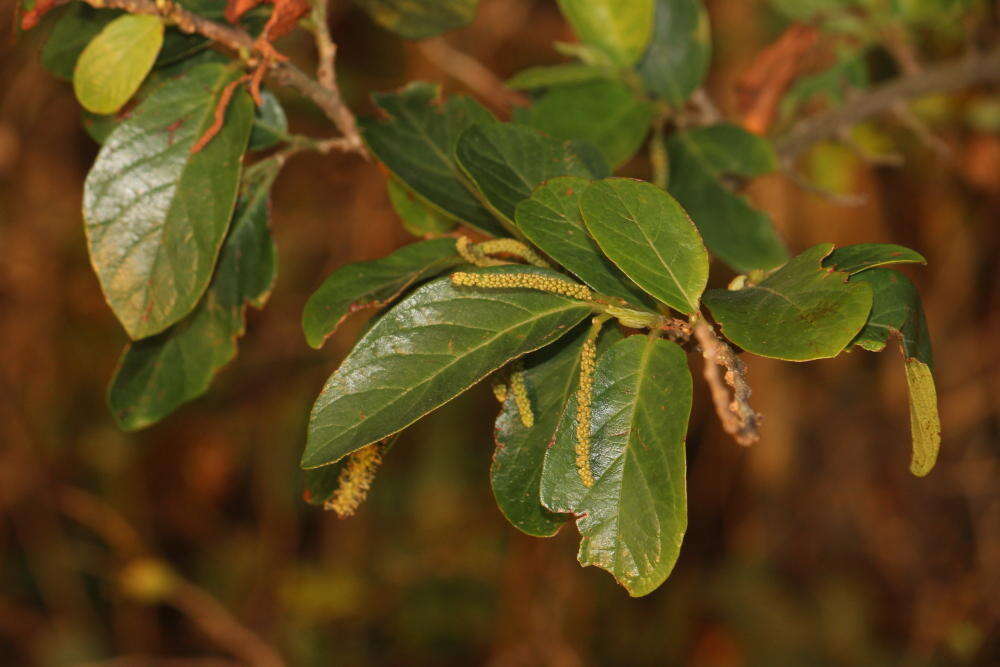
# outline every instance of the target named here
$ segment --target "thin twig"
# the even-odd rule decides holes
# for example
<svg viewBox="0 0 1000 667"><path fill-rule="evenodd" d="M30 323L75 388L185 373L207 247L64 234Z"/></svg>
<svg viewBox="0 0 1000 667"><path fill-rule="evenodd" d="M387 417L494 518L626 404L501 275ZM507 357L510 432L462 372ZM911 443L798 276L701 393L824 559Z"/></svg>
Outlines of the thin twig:
<svg viewBox="0 0 1000 667"><path fill-rule="evenodd" d="M746 377L746 367L730 346L719 338L710 324L702 317L698 317L692 324L694 334L705 360L703 375L710 389L716 411L725 431L734 437L739 444L747 446L760 439L758 427L761 417L749 404L751 390ZM725 375L720 374L719 366L725 368Z"/></svg>
<svg viewBox="0 0 1000 667"><path fill-rule="evenodd" d="M523 95L507 88L503 82L490 70L477 60L453 47L441 36L420 42L419 47L422 54L436 66L480 96L495 108L507 113L515 106L526 106L529 100Z"/></svg>
<svg viewBox="0 0 1000 667"><path fill-rule="evenodd" d="M901 77L856 97L843 106L820 115L804 119L795 124L787 134L777 140L777 150L783 160L790 161L816 143L824 140L836 138L843 129L856 125L867 118L883 113L891 112L902 102L932 93L945 93L984 83L1000 83L1000 47L996 47L989 52L972 54L959 59L928 67L919 72Z"/></svg>
<svg viewBox="0 0 1000 667"><path fill-rule="evenodd" d="M320 84L328 89L333 90L337 88L335 73L335 63L337 48L331 37L328 22L328 0L312 0L312 16L315 33L315 40L318 56L317 79Z"/></svg>
<svg viewBox="0 0 1000 667"><path fill-rule="evenodd" d="M208 19L185 9L174 2L159 2L152 0L83 0L94 7L120 9L133 14L157 15L174 24L183 32L199 34L237 53L248 62L254 58L255 40L249 33L235 26L228 26ZM290 62L274 60L270 63L272 78L279 83L294 88L317 105L336 126L354 151L362 155L367 155L353 114L345 104L335 83L330 88L311 78Z"/></svg>
<svg viewBox="0 0 1000 667"><path fill-rule="evenodd" d="M170 569L170 583L163 592L163 600L183 613L210 638L237 658L257 667L279 667L285 664L278 654L255 633L241 623L218 601L196 585ZM57 500L60 510L67 516L94 532L125 561L133 563L151 559L167 567L166 563L151 553L139 534L119 512L96 496L82 489L67 486L58 490Z"/></svg>

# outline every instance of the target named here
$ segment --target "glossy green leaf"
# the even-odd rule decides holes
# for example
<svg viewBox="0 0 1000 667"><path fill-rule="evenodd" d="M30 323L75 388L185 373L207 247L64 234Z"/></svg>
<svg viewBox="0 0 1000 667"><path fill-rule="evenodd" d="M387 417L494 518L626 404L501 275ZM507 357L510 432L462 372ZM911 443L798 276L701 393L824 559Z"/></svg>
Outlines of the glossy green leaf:
<svg viewBox="0 0 1000 667"><path fill-rule="evenodd" d="M390 117L387 121L361 120L364 139L374 155L401 181L420 198L444 214L494 236L505 235L504 229L471 191L455 160L455 146L462 131L475 124L493 122L493 116L478 103L466 97L452 97L440 105L434 103L439 94L439 86L416 82L396 93L383 93L374 96L375 103Z"/></svg>
<svg viewBox="0 0 1000 667"><path fill-rule="evenodd" d="M590 146L546 136L531 128L509 123L474 126L461 134L456 151L457 160L468 177L481 193L489 208L498 215L513 223L517 204L530 196L535 187L548 180L562 176L574 176L586 178L601 178L609 172L602 157Z"/></svg>
<svg viewBox="0 0 1000 667"><path fill-rule="evenodd" d="M580 84L610 78L610 74L607 68L581 63L572 62L554 65L533 67L522 70L506 81L507 87L516 90L535 90Z"/></svg>
<svg viewBox="0 0 1000 667"><path fill-rule="evenodd" d="M793 361L804 361L836 356L847 347L864 325L872 308L872 289L866 284L847 281L847 274L822 267L821 262L833 250L833 244L821 244L804 251L758 285L735 291L718 289L706 292L703 299L727 338L746 350L757 355Z"/></svg>
<svg viewBox="0 0 1000 667"><path fill-rule="evenodd" d="M621 178L613 178L591 184L582 195L580 207L585 224L603 252L632 280L649 294L682 313L697 312L700 297L708 278L708 256L697 230L688 215L670 195L651 183Z"/></svg>
<svg viewBox="0 0 1000 667"><path fill-rule="evenodd" d="M223 128L204 149L192 155L191 147L212 123L221 90L241 73L228 67L205 64L157 89L109 136L86 179L83 211L90 255L107 301L133 340L156 334L183 318L194 308L208 284L235 205L242 159L253 119L253 104L245 90L237 91L228 108Z"/></svg>
<svg viewBox="0 0 1000 667"><path fill-rule="evenodd" d="M649 298L638 288L602 253L584 225L580 210L580 198L591 181L577 177L559 177L551 180L536 188L529 199L523 201L516 207L515 218L517 226L531 242L596 291L611 296L616 296L634 305L647 305Z"/></svg>
<svg viewBox="0 0 1000 667"><path fill-rule="evenodd" d="M126 348L108 390L108 402L117 421L126 431L143 428L165 417L182 404L199 396L207 390L215 373L236 356L236 340L244 334L246 304L262 307L269 294L276 275L276 250L269 231L269 190L281 166L275 161L270 161L249 172L243 184L231 227L222 249L214 276L201 301L188 317L160 334L132 343Z"/></svg>
<svg viewBox="0 0 1000 667"><path fill-rule="evenodd" d="M354 0L356 4L365 9L376 23L408 39L418 40L434 36L470 23L475 16L479 0Z"/></svg>
<svg viewBox="0 0 1000 667"><path fill-rule="evenodd" d="M917 252L905 247L893 244L871 243L846 246L837 248L823 261L823 266L852 275L870 268L899 263L915 263L926 264L925 258Z"/></svg>
<svg viewBox="0 0 1000 667"><path fill-rule="evenodd" d="M527 356L524 361L524 380L535 421L529 428L523 424L513 396L509 395L497 420L495 429L496 447L491 468L491 479L494 496L501 511L514 526L530 535L547 536L554 535L567 518L544 509L540 504L539 489L545 455L556 434L556 429L566 406L576 390L580 364L580 352L589 329L585 327L576 335L566 337L555 344Z"/></svg>
<svg viewBox="0 0 1000 667"><path fill-rule="evenodd" d="M80 55L86 47L108 24L122 14L118 10L96 9L84 3L73 3L66 8L56 22L41 53L42 64L56 77L67 80L72 79L75 66Z"/></svg>
<svg viewBox="0 0 1000 667"><path fill-rule="evenodd" d="M308 344L318 349L324 342L350 314L366 309L381 308L395 300L404 291L418 282L428 279L462 263L457 253L454 239L444 238L410 244L383 258L346 265L334 271L308 300L304 309L302 324Z"/></svg>
<svg viewBox="0 0 1000 667"><path fill-rule="evenodd" d="M691 215L710 251L736 271L744 273L757 269L773 269L787 260L787 252L767 215L751 207L745 197L736 194L720 181L721 176L732 175L749 178L772 171L778 163L769 142L732 125L722 124L674 133L668 141L670 168L669 190Z"/></svg>
<svg viewBox="0 0 1000 667"><path fill-rule="evenodd" d="M453 286L447 276L421 287L381 317L361 339L327 383L313 407L302 468L313 468L333 463L354 450L395 433L445 403L512 359L556 341L591 312L591 305L555 294L527 289L485 289ZM544 275L560 275L547 271L520 266L485 269L486 273L535 272Z"/></svg>
<svg viewBox="0 0 1000 667"><path fill-rule="evenodd" d="M618 0L557 0L560 8L581 41L599 50L611 63L620 67L630 67L638 61L649 43L653 28L654 0L629 0L625 2Z"/></svg>
<svg viewBox="0 0 1000 667"><path fill-rule="evenodd" d="M928 474L935 464L940 444L940 425L933 374L933 358L930 337L919 294L911 281L900 273L889 269L875 268L853 275L850 281L870 285L874 295L871 313L864 327L853 342L864 349L877 352L885 348L890 334L898 339L903 352L910 399L911 433L913 444L913 452L910 469L914 475L921 476Z"/></svg>
<svg viewBox="0 0 1000 667"><path fill-rule="evenodd" d="M653 111L651 103L637 97L624 83L617 81L602 80L571 86L564 86L552 90L537 100L533 106L515 111L514 121L530 126L558 139L587 141L599 149L611 166L618 166L629 160L639 149L648 133Z"/></svg>
<svg viewBox="0 0 1000 667"><path fill-rule="evenodd" d="M263 104L255 110L254 120L247 150L254 151L265 150L273 147L285 140L288 136L288 122L284 109L274 93L268 90L262 90L261 97Z"/></svg>
<svg viewBox="0 0 1000 667"><path fill-rule="evenodd" d="M405 229L416 237L430 237L439 236L453 230L458 223L453 219L446 217L424 203L411 191L396 178L390 177L387 182L387 186L390 202L394 210L400 218Z"/></svg>
<svg viewBox="0 0 1000 667"><path fill-rule="evenodd" d="M684 351L674 343L637 334L617 343L599 358L594 376L590 463L596 483L588 489L579 482L573 459L575 423L575 404L565 412L556 441L546 457L542 483L542 498L550 508L574 513L582 537L578 558L582 565L596 565L612 573L633 597L652 592L666 579L676 562L687 523L685 438L692 401L692 381Z"/></svg>
<svg viewBox="0 0 1000 667"><path fill-rule="evenodd" d="M114 113L130 99L150 71L163 42L164 27L160 17L148 15L124 15L113 20L88 44L77 61L73 75L74 91L81 105L90 112L101 114Z"/></svg>
<svg viewBox="0 0 1000 667"><path fill-rule="evenodd" d="M656 0L654 29L649 46L638 66L638 71L648 92L653 96L664 100L673 107L680 107L702 83L708 71L711 58L711 37L709 19L701 0Z"/></svg>

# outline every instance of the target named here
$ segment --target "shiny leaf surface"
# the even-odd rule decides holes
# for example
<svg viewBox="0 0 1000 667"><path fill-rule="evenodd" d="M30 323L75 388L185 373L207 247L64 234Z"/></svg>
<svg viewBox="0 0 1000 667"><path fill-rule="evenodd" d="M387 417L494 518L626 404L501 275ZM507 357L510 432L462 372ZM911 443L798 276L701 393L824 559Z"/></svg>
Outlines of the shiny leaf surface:
<svg viewBox="0 0 1000 667"><path fill-rule="evenodd" d="M847 281L847 274L822 267L821 262L833 249L833 244L820 244L805 251L758 285L735 291L717 289L706 292L703 299L727 338L748 351L762 356L793 361L804 361L837 356L851 342L864 325L872 308L872 290L867 284Z"/></svg>
<svg viewBox="0 0 1000 667"><path fill-rule="evenodd" d="M204 149L192 155L190 148L211 124L221 90L240 73L220 65L202 65L156 89L107 139L87 177L84 194L84 217L90 255L106 299L133 340L156 334L183 318L194 308L208 284L235 205L242 159L252 123L253 105L247 93L237 90L227 112L225 126Z"/></svg>
<svg viewBox="0 0 1000 667"><path fill-rule="evenodd" d="M448 277L424 285L381 317L359 342L324 387L311 413L307 445L301 465L308 469L335 462L352 451L397 432L448 401L512 359L556 341L591 312L589 304L554 294L526 289L488 289L453 286ZM487 273L531 272L554 277L554 273L520 266L488 268Z"/></svg>
<svg viewBox="0 0 1000 667"><path fill-rule="evenodd" d="M587 228L602 250L624 273L649 294L682 313L697 312L700 297L708 278L708 255L697 230L688 215L670 195L650 183L620 178L613 178L591 184L581 197L580 208Z"/></svg>
<svg viewBox="0 0 1000 667"><path fill-rule="evenodd" d="M493 123L488 125L477 125L464 132L459 139L456 154L459 163L469 178L479 190L491 210L508 221L514 222L516 206L530 196L535 187L550 179L562 176L575 176L585 178L600 178L608 173L607 166L602 157L590 146L548 137L531 128L512 124Z"/></svg>
<svg viewBox="0 0 1000 667"><path fill-rule="evenodd" d="M325 341L349 315L360 310L381 308L394 300L405 290L420 281L425 280L462 263L456 252L455 239L443 238L410 244L383 258L346 265L334 271L308 300L304 309L302 324L308 344L315 348L321 347Z"/></svg>
<svg viewBox="0 0 1000 667"><path fill-rule="evenodd" d="M128 430L142 428L158 421L172 412L180 405L204 393L216 372L236 356L236 340L244 333L246 304L263 307L274 281L277 267L276 250L268 228L270 187L280 166L272 162L263 164L244 178L238 205L213 278L202 300L187 318L160 334L130 344L123 354L109 388L108 401L112 411L121 426Z"/></svg>
<svg viewBox="0 0 1000 667"><path fill-rule="evenodd" d="M494 120L489 112L469 97L452 97L440 105L433 104L439 93L439 87L418 81L395 93L376 94L373 99L389 117L387 121L361 120L364 138L372 152L387 168L415 194L441 212L491 235L504 235L504 229L471 192L455 160L455 146L462 131L476 123L489 123Z"/></svg>

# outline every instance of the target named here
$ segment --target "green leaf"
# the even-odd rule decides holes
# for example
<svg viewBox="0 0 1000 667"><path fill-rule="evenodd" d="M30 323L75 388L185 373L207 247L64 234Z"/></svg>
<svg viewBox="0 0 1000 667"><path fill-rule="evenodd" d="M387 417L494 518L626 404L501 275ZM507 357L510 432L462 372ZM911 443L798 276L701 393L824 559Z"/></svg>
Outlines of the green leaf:
<svg viewBox="0 0 1000 667"><path fill-rule="evenodd" d="M671 171L669 190L691 215L711 252L735 270L744 274L756 269L771 269L787 261L788 254L767 215L751 207L745 198L735 194L718 180L725 174L751 178L772 171L778 163L769 142L732 125L723 124L674 133L667 141Z"/></svg>
<svg viewBox="0 0 1000 667"><path fill-rule="evenodd" d="M926 264L925 258L917 252L905 247L893 244L867 243L836 248L823 262L823 266L852 275L871 268L890 264L903 263L915 263Z"/></svg>
<svg viewBox="0 0 1000 667"><path fill-rule="evenodd" d="M708 71L712 49L709 19L701 0L657 0L655 10L655 20L652 38L648 48L637 68L648 92L653 96L664 100L673 107L679 108L702 83Z"/></svg>
<svg viewBox="0 0 1000 667"><path fill-rule="evenodd" d="M474 124L494 122L492 115L478 103L466 97L452 97L440 105L433 104L439 94L439 86L416 81L397 93L374 94L374 101L390 118L382 123L366 118L361 123L364 138L371 151L392 173L420 198L442 213L491 235L505 236L504 229L475 197L455 162L455 146L462 131Z"/></svg>
<svg viewBox="0 0 1000 667"><path fill-rule="evenodd" d="M513 223L516 206L530 196L535 187L552 178L563 176L574 176L586 178L600 178L607 174L607 167L602 157L587 149L583 144L551 138L531 128L507 123L494 123L487 125L475 125L461 134L456 151L458 162L471 181L480 191L489 208L499 216Z"/></svg>
<svg viewBox="0 0 1000 667"><path fill-rule="evenodd" d="M491 469L491 479L494 496L501 511L514 526L528 534L541 537L554 535L567 518L549 511L540 505L539 488L545 455L556 434L556 430L566 405L576 391L580 366L580 352L589 330L585 327L577 335L565 337L555 344L529 355L524 362L524 380L534 417L534 424L528 428L523 424L513 396L510 392L496 421L496 448Z"/></svg>
<svg viewBox="0 0 1000 667"><path fill-rule="evenodd" d="M702 299L721 326L726 337L749 352L762 356L793 361L805 361L836 356L848 345L864 325L872 308L872 290L868 285L847 281L847 274L822 267L821 262L833 250L833 244L820 244L805 251L758 285L735 291L715 289L707 291Z"/></svg>
<svg viewBox="0 0 1000 667"><path fill-rule="evenodd" d="M618 81L602 80L571 86L563 86L550 91L528 108L515 110L514 121L530 126L558 139L587 141L597 147L612 166L618 166L629 160L639 149L648 133L653 111L651 104L636 97L626 85Z"/></svg>
<svg viewBox="0 0 1000 667"><path fill-rule="evenodd" d="M67 80L72 79L75 66L80 55L88 44L111 22L122 13L118 10L96 9L84 3L74 3L66 8L55 24L41 53L42 64L56 77Z"/></svg>
<svg viewBox="0 0 1000 667"><path fill-rule="evenodd" d="M393 301L407 289L420 281L428 279L462 263L457 253L454 239L444 238L410 244L381 259L345 265L333 272L307 301L303 314L302 324L308 344L319 349L324 342L350 314L365 309L381 308Z"/></svg>
<svg viewBox="0 0 1000 667"><path fill-rule="evenodd" d="M107 139L87 177L84 194L84 217L90 255L107 301L133 340L159 333L191 312L208 285L235 204L243 152L246 147L253 116L253 104L245 90L238 90L231 101L223 128L204 149L192 155L191 146L211 126L221 90L241 72L218 65L203 65L155 90Z"/></svg>
<svg viewBox="0 0 1000 667"><path fill-rule="evenodd" d="M649 305L649 300L599 249L589 234L581 218L580 199L591 181L577 177L560 177L551 180L538 187L531 196L517 206L515 216L517 226L532 243L595 290L603 294L615 296L635 305Z"/></svg>
<svg viewBox="0 0 1000 667"><path fill-rule="evenodd" d="M467 25L475 16L479 0L354 0L356 4L365 9L375 22L407 39L416 40L432 37L447 31Z"/></svg>
<svg viewBox="0 0 1000 667"><path fill-rule="evenodd" d="M580 483L574 463L575 399L566 410L555 443L546 458L542 482L542 498L551 509L575 513L582 538L578 558L582 565L596 565L610 572L634 597L651 593L667 578L678 556L687 522L685 439L692 401L692 381L683 350L674 343L646 336L632 336L617 343L599 358L594 376L590 463L596 483L588 489Z"/></svg>
<svg viewBox="0 0 1000 667"><path fill-rule="evenodd" d="M328 382L313 407L302 468L313 468L333 463L352 451L397 432L464 391L490 373L519 356L554 342L592 312L589 304L554 294L526 289L484 289L453 286L447 277L424 285L380 318L358 343ZM534 273L550 276L561 275L548 271L521 266L492 268L483 273Z"/></svg>
<svg viewBox="0 0 1000 667"><path fill-rule="evenodd" d="M623 178L613 178L591 184L582 195L580 209L587 228L602 250L624 273L649 294L682 313L697 312L700 297L708 278L708 256L697 230L686 213L674 199L661 189L649 183Z"/></svg>
<svg viewBox="0 0 1000 667"><path fill-rule="evenodd" d="M559 7L581 41L596 48L613 64L620 67L630 67L638 61L649 43L653 28L654 0L630 0L626 3L619 0L558 0Z"/></svg>
<svg viewBox="0 0 1000 667"><path fill-rule="evenodd" d="M933 374L933 358L930 337L919 294L911 281L900 273L889 269L875 268L851 276L851 282L865 283L871 287L874 296L872 310L866 324L852 343L871 351L883 350L891 334L898 339L903 352L910 399L911 433L913 444L913 452L910 469L914 475L921 476L928 474L935 464L940 444L940 425Z"/></svg>
<svg viewBox="0 0 1000 667"><path fill-rule="evenodd" d="M445 217L429 206L425 204L411 191L396 178L390 177L387 182L388 193L391 205L400 218L405 229L414 236L423 237L429 237L440 236L454 229L457 223L453 219Z"/></svg>
<svg viewBox="0 0 1000 667"><path fill-rule="evenodd" d="M113 20L88 44L77 61L73 75L74 90L78 100L85 109L94 113L107 114L116 112L132 97L152 68L163 41L164 26L159 17L148 15L124 15Z"/></svg>
<svg viewBox="0 0 1000 667"><path fill-rule="evenodd" d="M580 63L571 62L548 66L540 66L528 68L519 72L505 82L508 87L515 90L534 90L573 85L611 78L611 74L607 68Z"/></svg>
<svg viewBox="0 0 1000 667"><path fill-rule="evenodd" d="M258 151L272 148L286 139L288 135L288 124L285 112L277 97L270 90L261 90L261 97L263 104L255 110L254 120L248 146L248 151Z"/></svg>
<svg viewBox="0 0 1000 667"><path fill-rule="evenodd" d="M246 304L262 307L270 292L277 271L276 250L268 228L270 187L280 168L278 161L268 161L248 174L242 185L239 202L213 278L201 301L189 316L162 333L130 344L122 355L108 391L108 402L117 421L125 430L135 430L155 423L175 410L178 406L199 396L207 390L215 373L236 356L236 340L244 334Z"/></svg>

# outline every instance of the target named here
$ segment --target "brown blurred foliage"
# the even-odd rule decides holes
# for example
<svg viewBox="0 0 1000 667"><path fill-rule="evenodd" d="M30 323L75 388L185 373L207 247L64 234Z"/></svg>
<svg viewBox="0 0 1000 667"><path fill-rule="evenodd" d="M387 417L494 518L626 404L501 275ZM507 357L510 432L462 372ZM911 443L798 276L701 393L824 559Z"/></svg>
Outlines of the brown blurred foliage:
<svg viewBox="0 0 1000 667"><path fill-rule="evenodd" d="M302 503L299 458L309 406L326 376L347 351L361 324L348 325L321 353L308 349L299 330L300 308L327 272L345 262L380 256L409 240L392 215L379 169L352 156L300 156L291 162L276 186L273 225L282 260L278 283L267 309L252 313L239 358L220 374L210 393L153 428L133 435L118 432L103 402L104 388L126 338L103 300L87 260L80 218L81 183L97 149L81 128L71 89L45 72L37 60L44 30L13 38L10 12L4 11L0 65L0 664L229 664L253 653L251 632L294 665L611 665L997 664L1000 659L1000 494L997 483L1000 448L1000 138L965 119L982 92L925 102L931 127L950 150L940 155L891 122L871 131L907 158L903 168L873 167L840 146L819 146L805 161L813 178L865 197L865 204L848 209L803 191L778 174L753 183L750 196L770 213L795 251L819 242L893 241L919 249L930 266L909 271L923 294L934 340L944 440L938 468L925 480L909 477L906 387L899 355L856 352L818 363L790 364L748 357L756 407L765 415L762 440L751 448L737 447L720 429L703 386L698 388L689 438L690 527L677 568L664 587L647 598L632 600L604 573L575 564L575 530L569 525L552 541L528 538L504 523L487 486L495 401L480 387L408 431L387 458L367 505L346 522ZM462 90L425 50L382 32L344 1L330 15L341 79L353 108L370 111L366 93L421 78ZM556 61L550 42L571 37L552 2L488 0L474 25L447 38L502 78L525 66ZM736 117L736 83L746 65L783 30L760 2L709 2L716 52L709 89L730 117ZM296 129L321 134L330 130L317 113L289 92L284 98ZM279 47L310 67L311 45L295 33ZM643 177L649 167L638 158L627 170Z"/></svg>

